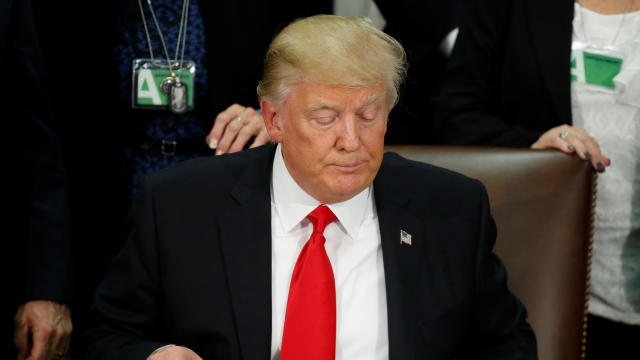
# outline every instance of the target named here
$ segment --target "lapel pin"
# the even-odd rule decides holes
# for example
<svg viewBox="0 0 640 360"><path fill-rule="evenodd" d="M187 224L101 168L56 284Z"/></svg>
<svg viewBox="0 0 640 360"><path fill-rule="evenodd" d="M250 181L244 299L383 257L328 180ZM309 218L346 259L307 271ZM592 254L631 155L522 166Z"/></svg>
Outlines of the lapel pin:
<svg viewBox="0 0 640 360"><path fill-rule="evenodd" d="M400 244L412 245L412 235L403 230L400 230Z"/></svg>

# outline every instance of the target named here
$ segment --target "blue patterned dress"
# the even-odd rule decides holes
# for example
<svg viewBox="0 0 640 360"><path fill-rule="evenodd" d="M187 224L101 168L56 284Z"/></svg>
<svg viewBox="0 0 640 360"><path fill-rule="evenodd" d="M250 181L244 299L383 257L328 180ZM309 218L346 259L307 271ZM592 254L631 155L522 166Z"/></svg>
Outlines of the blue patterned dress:
<svg viewBox="0 0 640 360"><path fill-rule="evenodd" d="M177 141L184 139L204 139L209 130L212 119L206 119L202 111L198 112L198 108L203 106L207 85L208 74L205 65L206 54L204 24L198 8L198 0L190 0L184 59L193 61L197 64L194 82L194 110L181 115L174 114L167 110L132 110L128 112L127 127L135 129L136 136L147 139ZM137 16L122 17L119 25L125 29L115 48L116 63L119 76L118 90L121 106L131 106L132 86L132 63L135 58L150 58L144 27L138 10ZM144 176L163 167L191 158L203 155L199 153L168 155L141 149L134 144L143 139L135 139L132 143L124 147L124 163L123 170L131 182L131 195L135 196L136 188ZM174 59L182 7L182 0L153 0L152 5L161 28L170 58ZM154 56L165 60L165 53L148 5L142 1ZM137 10L137 0L131 0ZM131 20L138 20L130 24Z"/></svg>

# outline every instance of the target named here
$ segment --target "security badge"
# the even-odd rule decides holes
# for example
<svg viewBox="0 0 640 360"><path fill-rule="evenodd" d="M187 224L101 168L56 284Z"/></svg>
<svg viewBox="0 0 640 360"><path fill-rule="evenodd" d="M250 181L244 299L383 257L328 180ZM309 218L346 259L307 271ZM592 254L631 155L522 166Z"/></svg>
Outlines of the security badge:
<svg viewBox="0 0 640 360"><path fill-rule="evenodd" d="M623 61L622 57L611 56L594 52L588 51L581 49L573 49L571 53L571 80L575 81L604 87L614 89L615 87L613 80L619 73L621 69Z"/></svg>
<svg viewBox="0 0 640 360"><path fill-rule="evenodd" d="M132 100L132 106L135 108L154 109L168 109L174 113L180 114L193 109L194 99L194 80L196 67L195 62L188 60L182 62L182 67L179 62L175 63L170 71L167 60L157 59L134 59L133 63Z"/></svg>

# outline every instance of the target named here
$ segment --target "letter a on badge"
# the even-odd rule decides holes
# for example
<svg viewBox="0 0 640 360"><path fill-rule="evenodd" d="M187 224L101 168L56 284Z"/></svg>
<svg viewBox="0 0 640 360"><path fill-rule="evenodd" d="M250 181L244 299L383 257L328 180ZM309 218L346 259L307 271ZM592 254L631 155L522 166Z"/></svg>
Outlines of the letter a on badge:
<svg viewBox="0 0 640 360"><path fill-rule="evenodd" d="M137 101L139 104L150 105L150 104L157 105L162 105L160 97L157 86L155 84L152 73L150 69L140 69L138 73L137 86Z"/></svg>

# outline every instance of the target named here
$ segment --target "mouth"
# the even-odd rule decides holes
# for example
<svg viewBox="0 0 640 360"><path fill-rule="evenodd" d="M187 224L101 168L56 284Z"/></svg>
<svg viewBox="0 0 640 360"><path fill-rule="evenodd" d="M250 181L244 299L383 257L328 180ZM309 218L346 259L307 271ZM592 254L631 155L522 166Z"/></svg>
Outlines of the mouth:
<svg viewBox="0 0 640 360"><path fill-rule="evenodd" d="M358 162L334 164L334 167L338 169L340 171L346 173L352 173L357 171L362 167L364 166L365 162L361 161Z"/></svg>

